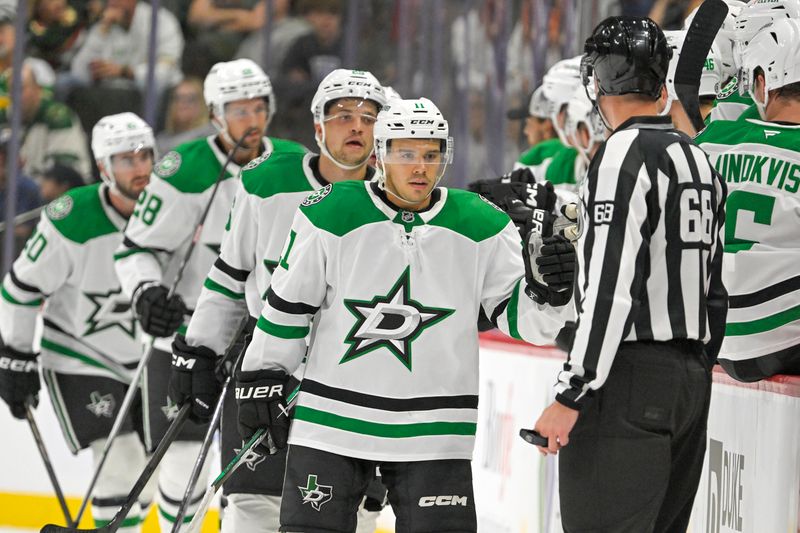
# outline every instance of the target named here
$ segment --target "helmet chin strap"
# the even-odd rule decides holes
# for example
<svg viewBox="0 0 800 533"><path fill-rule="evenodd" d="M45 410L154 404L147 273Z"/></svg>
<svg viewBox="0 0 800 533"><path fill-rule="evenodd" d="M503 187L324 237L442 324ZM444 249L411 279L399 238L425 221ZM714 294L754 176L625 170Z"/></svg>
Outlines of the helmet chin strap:
<svg viewBox="0 0 800 533"><path fill-rule="evenodd" d="M371 152L360 162L356 164L350 165L341 162L332 155L327 148L326 144L324 123L320 123L320 128L323 135L315 134L315 140L320 150L321 154L325 156L333 162L333 164L343 170L356 170L362 167L369 159Z"/></svg>

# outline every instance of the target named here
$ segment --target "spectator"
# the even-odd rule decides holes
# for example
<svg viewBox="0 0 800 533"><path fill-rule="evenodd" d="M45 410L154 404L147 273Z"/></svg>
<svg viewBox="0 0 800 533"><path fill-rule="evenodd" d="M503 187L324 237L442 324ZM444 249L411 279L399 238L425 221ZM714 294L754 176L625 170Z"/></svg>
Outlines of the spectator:
<svg viewBox="0 0 800 533"><path fill-rule="evenodd" d="M84 22L74 8L68 4L67 0L34 0L32 6L32 16L28 23L29 40L28 44L31 54L45 60L56 70L68 69L70 61L80 46L84 35Z"/></svg>
<svg viewBox="0 0 800 533"><path fill-rule="evenodd" d="M184 72L203 79L214 64L231 60L245 37L263 26L266 19L266 2L258 0L191 0L187 16L187 22L190 33L187 39L187 51L184 57Z"/></svg>
<svg viewBox="0 0 800 533"><path fill-rule="evenodd" d="M313 130L305 127L306 119L313 95L322 79L332 71L342 66L342 36L341 32L342 8L340 0L300 0L297 5L299 11L312 29L311 32L296 39L287 52L281 70L283 75L273 81L280 106L273 132L276 136L293 139L307 146L314 146Z"/></svg>
<svg viewBox="0 0 800 533"><path fill-rule="evenodd" d="M86 136L80 122L74 112L64 104L53 99L49 89L56 78L52 70L42 59L26 58L22 68L22 83L21 106L24 139L20 152L24 173L34 178L39 177L49 167L56 163L72 167L86 179L90 174L91 167ZM8 110L0 110L0 124L7 124L9 120Z"/></svg>
<svg viewBox="0 0 800 533"><path fill-rule="evenodd" d="M20 172L16 172L16 179L17 190L16 195L17 199L15 210L17 216L41 206L42 202L39 195L39 189L34 181ZM7 173L7 147L11 132L10 129L3 129L0 133L0 222L6 222L6 195ZM13 230L15 237L15 256L19 252L35 226L37 218L33 218L30 222L15 225Z"/></svg>
<svg viewBox="0 0 800 533"><path fill-rule="evenodd" d="M157 135L156 142L160 153L165 154L177 145L190 140L210 135L216 131L209 121L209 111L204 102L202 82L196 78L185 78L172 91L167 108L165 129Z"/></svg>
<svg viewBox="0 0 800 533"><path fill-rule="evenodd" d="M55 164L42 175L39 181L39 193L43 202L48 203L57 198L69 190L84 185L83 179L73 168L59 164Z"/></svg>
<svg viewBox="0 0 800 533"><path fill-rule="evenodd" d="M13 50L15 41L15 32L14 21L16 13L16 3L12 0L0 0L0 111L6 109L8 105L10 97L8 90L8 77L11 71Z"/></svg>
<svg viewBox="0 0 800 533"><path fill-rule="evenodd" d="M142 91L146 86L148 46L152 8L148 3L136 0L108 0L99 21L89 29L86 41L72 61L71 72L77 82L86 85L98 83L124 87L134 85ZM174 15L163 7L158 10L158 22L156 42L158 51L155 78L159 92L177 83L182 76L179 67L179 63L184 43L179 24Z"/></svg>
<svg viewBox="0 0 800 533"><path fill-rule="evenodd" d="M702 3L702 0L656 0L653 4L649 16L654 21L664 30L678 30L683 27L683 23L687 16Z"/></svg>
<svg viewBox="0 0 800 533"><path fill-rule="evenodd" d="M270 47L269 68L265 70L272 79L279 77L280 70L289 49L298 38L311 32L311 25L303 18L290 15L290 0L273 0L273 17L270 38ZM243 41L236 54L235 58L248 58L256 60L263 65L267 62L262 59L264 48L264 31L254 31Z"/></svg>

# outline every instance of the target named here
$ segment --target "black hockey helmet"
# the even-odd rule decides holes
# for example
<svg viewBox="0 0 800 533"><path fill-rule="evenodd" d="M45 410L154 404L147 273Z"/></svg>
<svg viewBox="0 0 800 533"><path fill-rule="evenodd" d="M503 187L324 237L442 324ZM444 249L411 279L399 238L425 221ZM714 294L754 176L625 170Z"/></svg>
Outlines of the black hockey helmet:
<svg viewBox="0 0 800 533"><path fill-rule="evenodd" d="M657 24L648 17L614 16L606 19L597 26L585 43L583 60L581 67L583 84L587 85L592 74L597 81L598 95L619 95L636 93L658 98L665 83L672 51L668 45L664 34Z"/></svg>

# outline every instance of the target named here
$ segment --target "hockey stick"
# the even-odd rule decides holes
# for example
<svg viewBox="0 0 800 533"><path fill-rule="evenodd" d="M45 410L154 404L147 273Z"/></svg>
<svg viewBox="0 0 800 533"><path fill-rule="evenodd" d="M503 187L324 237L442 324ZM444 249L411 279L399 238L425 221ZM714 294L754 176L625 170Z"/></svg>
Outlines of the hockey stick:
<svg viewBox="0 0 800 533"><path fill-rule="evenodd" d="M169 447L179 434L188 418L191 405L185 404L180 410L164 436L128 495L124 504L108 524L99 528L86 530L75 527L64 527L53 524L46 525L41 529L41 533L69 533L80 532L113 533L119 529L159 464Z"/></svg>
<svg viewBox="0 0 800 533"><path fill-rule="evenodd" d="M133 403L141 378L153 352L155 339L151 336L133 376L132 380L111 430L107 438L98 463L76 517L76 522L78 524L88 504L101 471L108 456L111 446L118 435ZM193 251L201 235L205 221L212 205L220 184L224 177L228 166L237 150L248 135L257 128L248 128L239 139L229 153L222 167L214 185L209 199L196 227L191 241L185 252L167 296L167 302L173 296L181 279Z"/></svg>
<svg viewBox="0 0 800 533"><path fill-rule="evenodd" d="M48 475L65 518L68 527L74 526L77 522L73 522L62 491L51 462L42 437L35 420L29 403L26 402L25 409L25 414L38 449Z"/></svg>
<svg viewBox="0 0 800 533"><path fill-rule="evenodd" d="M714 40L728 12L728 6L721 0L705 0L700 6L687 32L676 68L674 82L675 90L679 100L697 132L701 131L705 126L699 105L700 80L704 63L708 55Z"/></svg>
<svg viewBox="0 0 800 533"><path fill-rule="evenodd" d="M216 493L222 486L245 461L245 459L252 451L256 447L266 438L271 449L275 448L267 429L261 428L256 431L250 439L243 447L241 451L234 457L211 484L207 489L199 506L198 510L184 533L199 533L205 516Z"/></svg>
<svg viewBox="0 0 800 533"><path fill-rule="evenodd" d="M176 514L171 533L177 533L183 523L185 514L209 451L211 446L213 437L220 422L223 406L227 391L232 380L232 376L246 351L250 336L249 334L244 336L244 344L234 363L231 373L227 376L216 404L215 409L202 443L201 448L195 463L179 508ZM246 318L242 323L236 336L237 339L247 322ZM225 360L227 357L219 364L224 368Z"/></svg>

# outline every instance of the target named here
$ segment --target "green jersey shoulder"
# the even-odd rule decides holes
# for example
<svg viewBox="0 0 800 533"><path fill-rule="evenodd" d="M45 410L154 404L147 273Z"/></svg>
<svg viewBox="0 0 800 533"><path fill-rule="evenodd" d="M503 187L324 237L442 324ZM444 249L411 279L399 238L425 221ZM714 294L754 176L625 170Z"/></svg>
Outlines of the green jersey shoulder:
<svg viewBox="0 0 800 533"><path fill-rule="evenodd" d="M100 196L101 182L76 188L69 191L49 204L45 209L46 216L62 236L69 240L79 244L83 244L95 238L119 231L106 214L104 210Z"/></svg>
<svg viewBox="0 0 800 533"><path fill-rule="evenodd" d="M221 164L210 144L214 142L213 137L192 140L178 146L163 156L154 168L154 174L179 191L185 193L200 193L214 185Z"/></svg>
<svg viewBox="0 0 800 533"><path fill-rule="evenodd" d="M575 166L578 152L575 148L569 147L564 147L554 155L550 164L547 168L545 175L545 179L555 185L564 184L575 184Z"/></svg>
<svg viewBox="0 0 800 533"><path fill-rule="evenodd" d="M552 157L564 147L560 140L556 137L538 143L522 154L519 159L519 163L528 166L534 166L539 165L545 160Z"/></svg>
<svg viewBox="0 0 800 533"><path fill-rule="evenodd" d="M798 151L800 144L800 128L794 127L787 127L780 124L767 122L751 118L742 120L730 121L714 121L699 134L695 140L696 144L701 145L706 144L734 146L744 144L762 144L794 151Z"/></svg>
<svg viewBox="0 0 800 533"><path fill-rule="evenodd" d="M499 234L510 222L508 215L495 205L480 195L471 192L458 189L447 189L447 196L446 201L440 212L431 220L429 224L447 228L476 242L480 242Z"/></svg>
<svg viewBox="0 0 800 533"><path fill-rule="evenodd" d="M257 159L244 167L242 171L242 185L247 192L262 198L267 198L277 194L295 192L312 191L313 189L305 175L303 166L306 155L306 151L276 151L269 156Z"/></svg>

